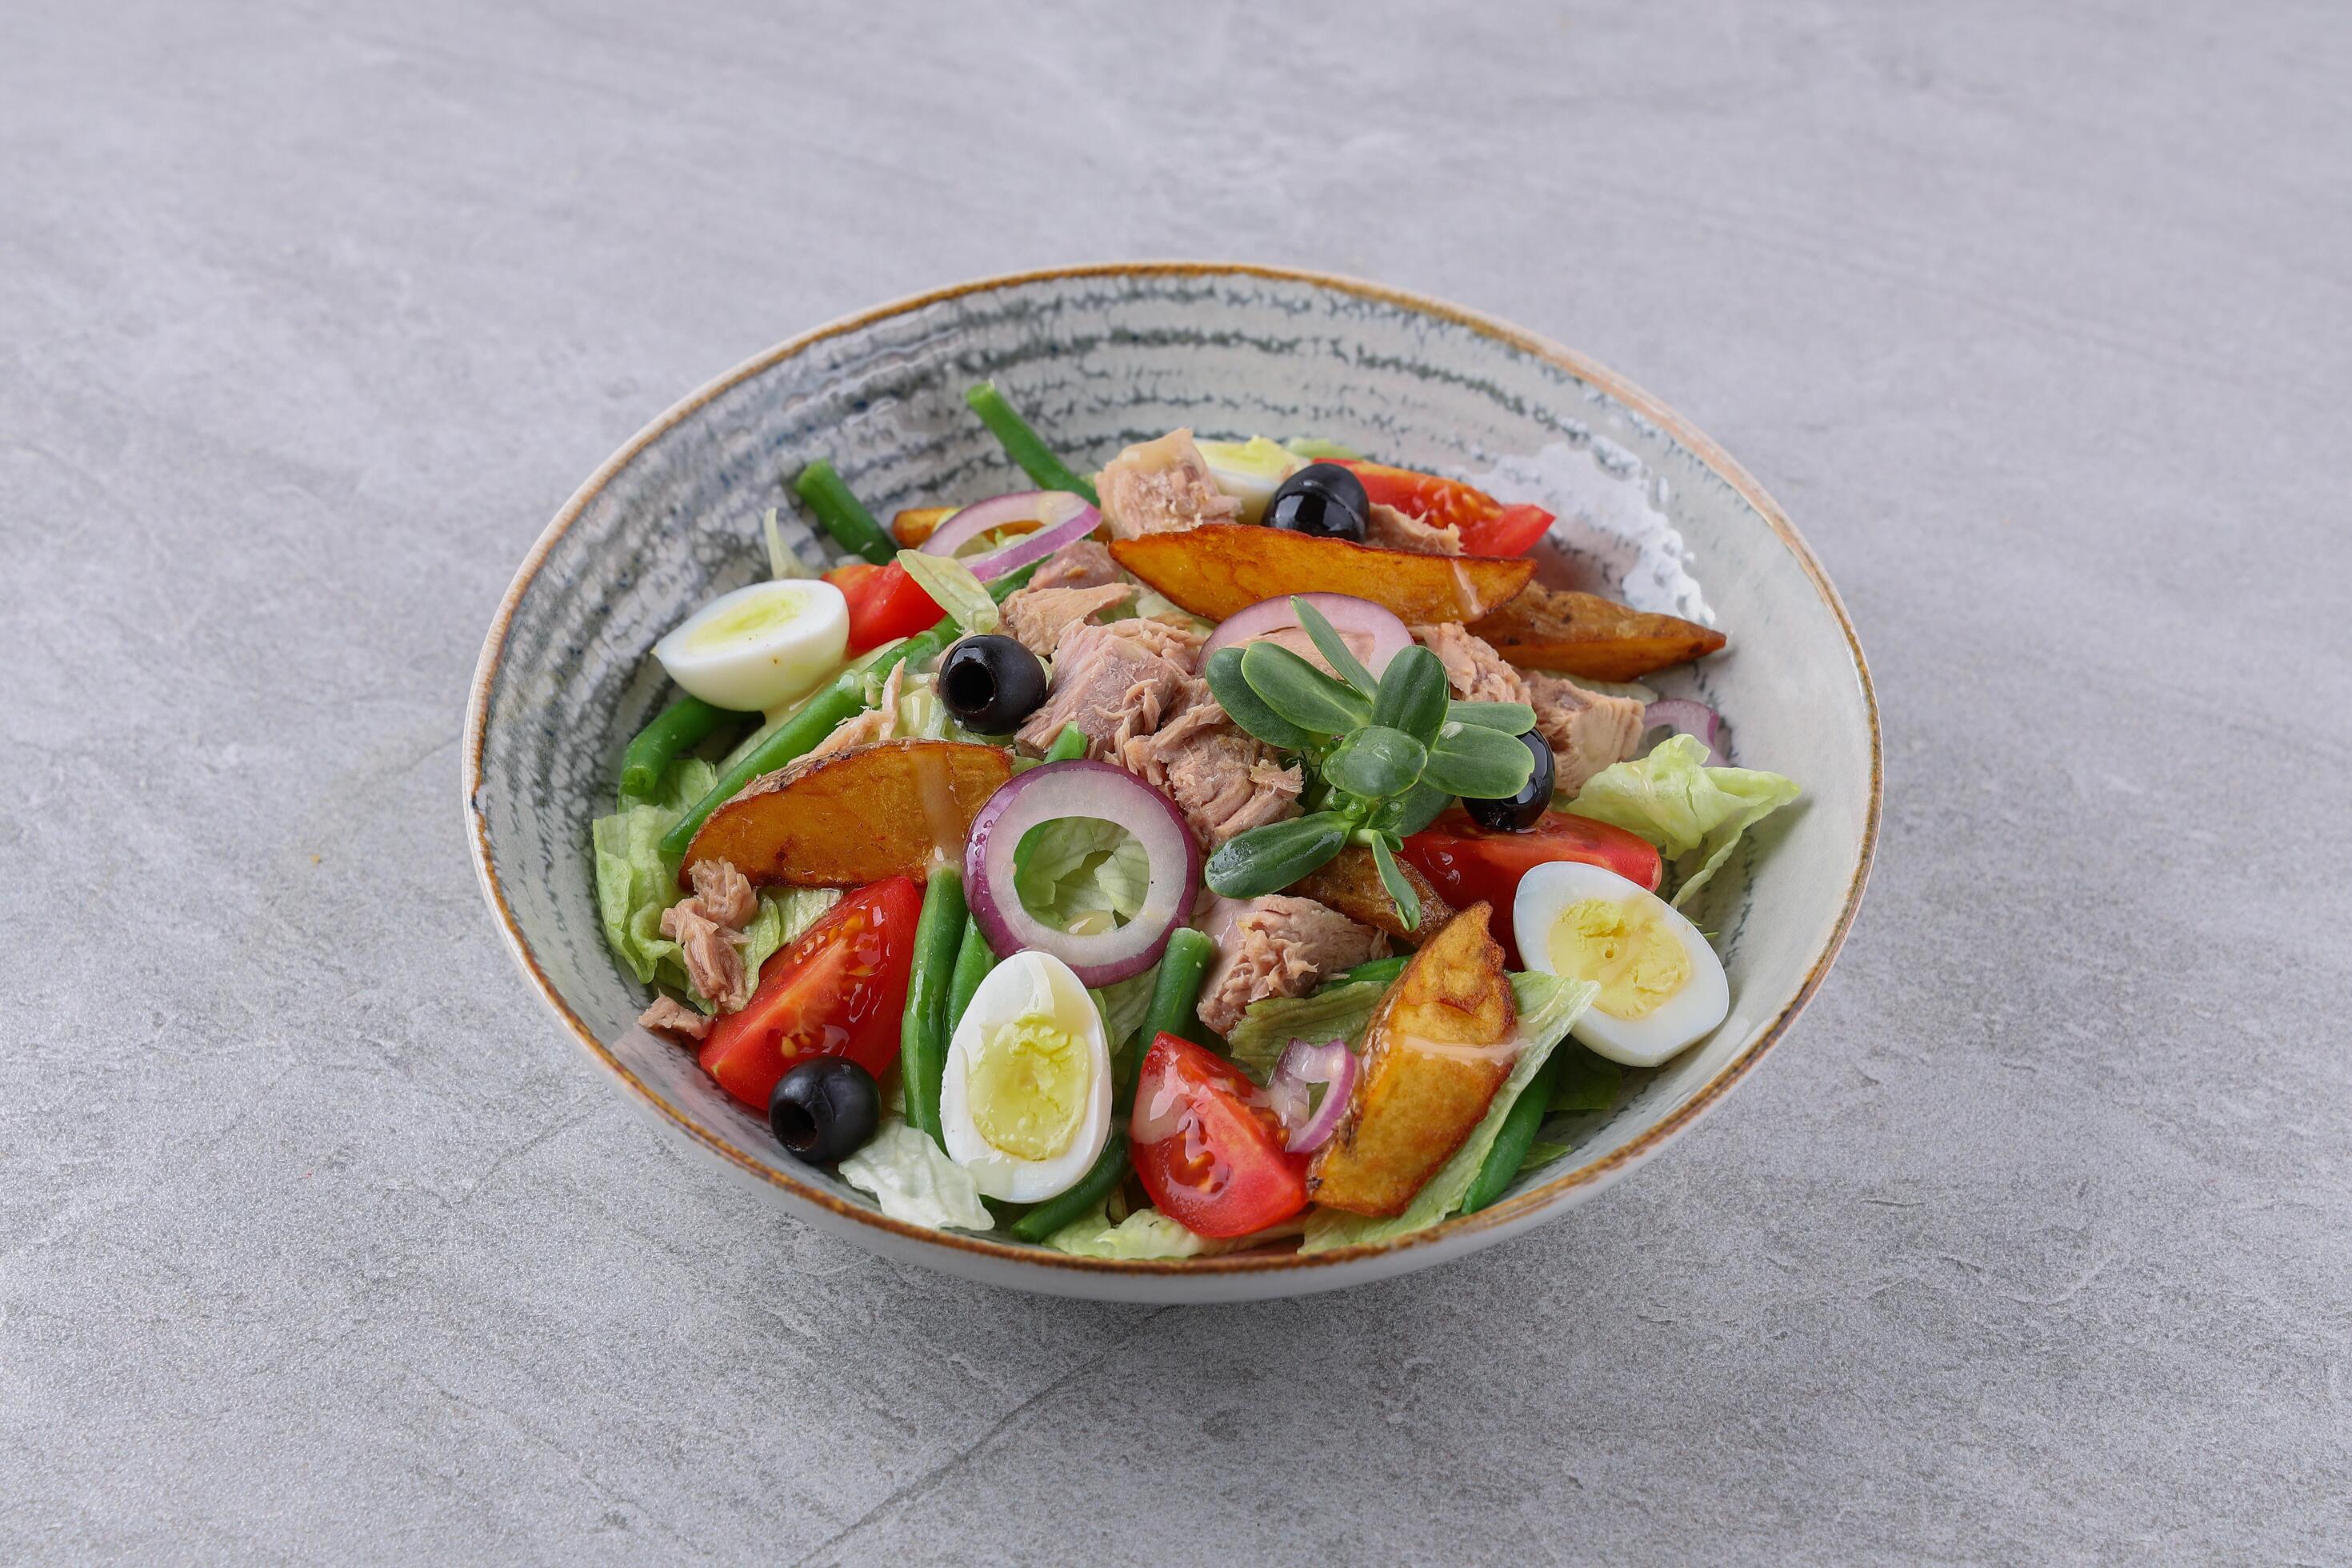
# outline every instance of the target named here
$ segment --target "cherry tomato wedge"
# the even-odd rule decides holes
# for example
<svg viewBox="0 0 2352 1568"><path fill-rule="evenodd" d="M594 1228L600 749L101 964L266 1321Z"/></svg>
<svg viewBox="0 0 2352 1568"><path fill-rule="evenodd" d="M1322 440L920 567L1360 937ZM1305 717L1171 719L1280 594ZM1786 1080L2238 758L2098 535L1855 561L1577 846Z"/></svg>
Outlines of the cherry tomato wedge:
<svg viewBox="0 0 2352 1568"><path fill-rule="evenodd" d="M1222 1239L1246 1236L1293 1216L1307 1207L1306 1157L1288 1154L1280 1119L1260 1101L1259 1090L1234 1065L1190 1041L1164 1032L1156 1036L1141 1067L1130 1127L1132 1163L1154 1205L1198 1235Z"/></svg>
<svg viewBox="0 0 2352 1568"><path fill-rule="evenodd" d="M834 1056L852 1059L879 1079L897 1057L923 889L904 875L868 886L849 896L762 965L759 988L744 1009L717 1020L698 1050L699 1064L733 1098L764 1115L776 1083L789 1068L808 1056Z"/></svg>
<svg viewBox="0 0 2352 1568"><path fill-rule="evenodd" d="M1423 873L1454 908L1465 908L1483 900L1495 910L1489 925L1511 968L1523 966L1513 939L1513 911L1518 882L1534 866L1565 859L1598 865L1655 892L1663 874L1663 860L1657 848L1624 829L1559 811L1547 811L1535 826L1524 831L1496 831L1478 826L1458 804L1447 808L1428 828L1403 840L1402 858Z"/></svg>
<svg viewBox="0 0 2352 1568"><path fill-rule="evenodd" d="M1344 461L1364 485L1369 501L1388 505L1432 525L1458 527L1465 553L1492 556L1523 555L1549 527L1554 514L1528 503L1507 505L1471 485L1419 472L1361 460Z"/></svg>
<svg viewBox="0 0 2352 1568"><path fill-rule="evenodd" d="M860 561L826 572L824 578L843 591L850 621L845 652L854 656L898 638L916 635L937 624L943 612L904 568L895 563L881 566Z"/></svg>

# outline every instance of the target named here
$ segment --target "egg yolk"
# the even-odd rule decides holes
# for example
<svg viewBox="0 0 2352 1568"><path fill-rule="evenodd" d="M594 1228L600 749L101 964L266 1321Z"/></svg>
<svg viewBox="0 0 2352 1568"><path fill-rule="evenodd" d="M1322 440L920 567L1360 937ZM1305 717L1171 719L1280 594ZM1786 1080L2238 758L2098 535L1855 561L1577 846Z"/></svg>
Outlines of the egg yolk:
<svg viewBox="0 0 2352 1568"><path fill-rule="evenodd" d="M710 653L738 643L752 642L790 624L807 609L806 595L785 584L776 584L767 592L754 595L702 622L687 637L685 646L692 653Z"/></svg>
<svg viewBox="0 0 2352 1568"><path fill-rule="evenodd" d="M1647 900L1589 899L1565 908L1554 921L1547 944L1554 970L1563 976L1598 982L1601 990L1592 1005L1611 1016L1631 1020L1645 1016L1681 990L1692 974L1692 963L1678 933Z"/></svg>
<svg viewBox="0 0 2352 1568"><path fill-rule="evenodd" d="M1088 1060L1084 1043L1044 1015L1029 1015L982 1031L966 1064L967 1100L972 1125L992 1146L1019 1159L1041 1162L1068 1149L1080 1129L1088 1082Z"/></svg>

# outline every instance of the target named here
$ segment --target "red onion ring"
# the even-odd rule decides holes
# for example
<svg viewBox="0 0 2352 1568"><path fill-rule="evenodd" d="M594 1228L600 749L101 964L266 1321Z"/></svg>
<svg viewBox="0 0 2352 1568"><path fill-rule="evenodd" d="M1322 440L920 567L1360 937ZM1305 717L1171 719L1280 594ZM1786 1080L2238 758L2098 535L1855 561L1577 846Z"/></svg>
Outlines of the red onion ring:
<svg viewBox="0 0 2352 1568"><path fill-rule="evenodd" d="M1719 714L1710 708L1695 700L1684 699L1665 699L1648 703L1644 716L1644 732L1663 727L1698 738L1708 751L1708 763L1716 761L1722 721Z"/></svg>
<svg viewBox="0 0 2352 1568"><path fill-rule="evenodd" d="M1101 524L1099 511L1078 496L1064 491L1028 491L1000 496L960 510L940 524L919 549L924 553L953 557L958 548L981 535L1014 522L1035 520L1042 524L1037 530L985 554L964 561L977 579L986 583L1028 564L1091 532Z"/></svg>
<svg viewBox="0 0 2352 1568"><path fill-rule="evenodd" d="M1174 929L1183 922L1200 891L1203 857L1180 810L1167 795L1136 777L1107 763L1080 760L1048 764L1022 773L992 795L974 819L965 850L965 878L971 913L992 948L1000 954L1031 949L1061 957L1090 989L1140 974L1159 960ZM1150 873L1140 910L1126 925L1086 936L1060 931L1036 918L1021 903L1014 879L1014 855L1024 834L1040 824L1072 816L1112 822L1135 835L1145 851Z"/></svg>
<svg viewBox="0 0 2352 1568"><path fill-rule="evenodd" d="M1266 1085L1269 1101L1291 1131L1286 1148L1290 1153L1309 1152L1330 1140L1347 1113L1359 1071L1358 1060L1342 1039L1318 1045L1293 1038ZM1328 1085L1320 1105L1309 1113L1307 1108L1312 1104L1311 1085Z"/></svg>
<svg viewBox="0 0 2352 1568"><path fill-rule="evenodd" d="M1413 645L1405 623L1385 607L1360 597L1321 591L1297 595L1320 612L1339 633L1368 636L1371 640L1370 655L1361 660L1376 681L1397 653ZM1288 595L1279 595L1247 606L1223 620L1202 648L1202 664L1222 647L1255 639L1300 625Z"/></svg>

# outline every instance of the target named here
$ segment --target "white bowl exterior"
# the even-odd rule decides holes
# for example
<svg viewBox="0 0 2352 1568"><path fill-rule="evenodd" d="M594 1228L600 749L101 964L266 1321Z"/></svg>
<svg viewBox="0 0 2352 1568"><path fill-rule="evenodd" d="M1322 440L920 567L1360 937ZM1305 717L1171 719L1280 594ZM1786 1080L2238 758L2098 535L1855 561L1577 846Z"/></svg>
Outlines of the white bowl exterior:
<svg viewBox="0 0 2352 1568"><path fill-rule="evenodd" d="M482 656L467 747L467 808L486 890L528 975L647 1109L801 1216L891 1256L1018 1288L1121 1300L1209 1301L1291 1294L1382 1279L1492 1243L1596 1190L1744 1068L1825 969L1858 900L1876 823L1879 743L1865 671L1835 595L1792 531L1728 459L1629 386L1515 330L1365 286L1254 269L1141 266L1003 279L883 310L760 357L667 413L583 488L528 560ZM1576 1154L1518 1185L1496 1209L1385 1252L1247 1271L1122 1267L950 1244L895 1229L854 1192L782 1155L761 1121L729 1101L684 1053L634 1026L645 994L605 950L596 914L586 825L610 806L622 747L665 697L651 644L691 607L765 574L760 514L783 507L787 536L813 560L824 554L794 516L784 479L822 454L881 516L900 506L969 500L1026 485L962 404L963 388L989 376L1076 465L1097 464L1123 445L1186 424L1202 435L1322 435L1396 462L1476 478L1559 513L1552 543L1591 587L1720 625L1732 638L1727 652L1651 681L1725 712L1737 762L1790 774L1807 797L1759 828L1691 913L1718 939L1733 993L1731 1016L1707 1041L1640 1080L1611 1113L1570 1126Z"/></svg>

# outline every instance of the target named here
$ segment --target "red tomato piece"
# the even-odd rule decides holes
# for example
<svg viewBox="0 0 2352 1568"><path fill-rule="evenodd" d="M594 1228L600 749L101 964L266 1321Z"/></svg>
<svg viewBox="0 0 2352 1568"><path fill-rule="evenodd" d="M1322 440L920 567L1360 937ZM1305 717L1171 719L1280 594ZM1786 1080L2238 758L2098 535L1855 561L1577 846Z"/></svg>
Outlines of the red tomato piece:
<svg viewBox="0 0 2352 1568"><path fill-rule="evenodd" d="M902 875L866 887L848 897L762 965L759 988L744 1009L717 1020L699 1048L698 1062L732 1097L764 1115L775 1085L790 1066L808 1056L845 1056L880 1079L898 1055L915 936L924 892L911 878Z"/></svg>
<svg viewBox="0 0 2352 1568"><path fill-rule="evenodd" d="M1288 1154L1281 1121L1263 1101L1257 1088L1230 1062L1190 1041L1163 1032L1155 1038L1142 1065L1130 1125L1132 1163L1155 1205L1197 1234L1220 1239L1246 1236L1293 1216L1307 1207L1306 1157Z"/></svg>
<svg viewBox="0 0 2352 1568"><path fill-rule="evenodd" d="M878 565L859 561L826 572L824 578L842 590L847 605L850 624L845 652L854 656L898 638L916 635L939 623L943 612L904 568L897 564Z"/></svg>
<svg viewBox="0 0 2352 1568"><path fill-rule="evenodd" d="M1522 503L1507 506L1484 491L1465 483L1419 472L1361 460L1344 461L1364 485L1369 501L1388 505L1433 526L1459 528L1465 553L1493 556L1522 555L1549 529L1554 515L1542 508Z"/></svg>
<svg viewBox="0 0 2352 1568"><path fill-rule="evenodd" d="M1523 967L1514 940L1513 910L1518 881L1538 865L1560 859L1598 865L1655 892L1664 874L1662 858L1654 846L1619 827L1559 811L1548 811L1533 828L1521 832L1496 831L1478 826L1458 805L1447 808L1427 829L1405 838L1402 857L1422 871L1453 907L1461 908L1484 900L1493 908L1490 929L1512 968Z"/></svg>

